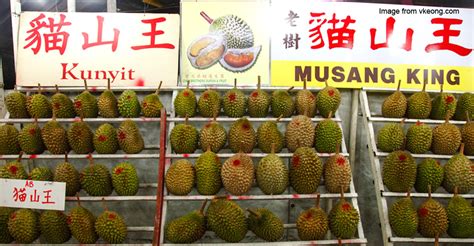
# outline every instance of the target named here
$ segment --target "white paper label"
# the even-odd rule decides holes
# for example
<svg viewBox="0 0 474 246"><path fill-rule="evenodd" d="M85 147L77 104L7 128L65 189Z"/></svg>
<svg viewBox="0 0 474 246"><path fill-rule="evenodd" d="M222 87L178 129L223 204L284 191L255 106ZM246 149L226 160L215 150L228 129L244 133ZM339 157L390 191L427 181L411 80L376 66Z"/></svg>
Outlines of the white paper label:
<svg viewBox="0 0 474 246"><path fill-rule="evenodd" d="M46 210L59 210L64 211L65 207L65 192L66 184L63 182L50 182L26 180L6 179L0 179L0 206L19 208L26 208Z"/></svg>

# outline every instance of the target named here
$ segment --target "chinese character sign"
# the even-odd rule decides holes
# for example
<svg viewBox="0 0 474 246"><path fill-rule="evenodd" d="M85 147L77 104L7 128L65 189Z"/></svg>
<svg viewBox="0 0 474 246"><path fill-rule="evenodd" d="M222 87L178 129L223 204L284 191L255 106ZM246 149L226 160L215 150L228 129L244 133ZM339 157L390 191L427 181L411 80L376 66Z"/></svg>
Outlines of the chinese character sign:
<svg viewBox="0 0 474 246"><path fill-rule="evenodd" d="M0 179L0 206L20 208L27 208L49 210L64 210L65 204L65 183L61 182L50 182L26 180Z"/></svg>
<svg viewBox="0 0 474 246"><path fill-rule="evenodd" d="M39 83L50 86L57 84L64 86L82 85L85 78L91 86L106 85L107 79L111 79L113 86L156 86L159 81L163 81L165 86L176 86L177 80L179 41L179 16L170 14L75 13L57 13L23 12L20 17L20 24L18 44L17 75L17 84L22 85L35 85Z"/></svg>
<svg viewBox="0 0 474 246"><path fill-rule="evenodd" d="M416 6L355 3L342 3L312 2L296 0L289 6L286 1L272 1L271 12L272 31L271 36L271 73L272 85L281 86L302 86L305 79L311 87L324 87L324 80L337 87L350 88L373 87L396 88L398 80L402 80L402 88L422 89L422 81L428 81L427 90L439 90L441 84L445 84L445 90L473 91L472 82L474 78L473 39L473 10L469 9L443 8Z"/></svg>

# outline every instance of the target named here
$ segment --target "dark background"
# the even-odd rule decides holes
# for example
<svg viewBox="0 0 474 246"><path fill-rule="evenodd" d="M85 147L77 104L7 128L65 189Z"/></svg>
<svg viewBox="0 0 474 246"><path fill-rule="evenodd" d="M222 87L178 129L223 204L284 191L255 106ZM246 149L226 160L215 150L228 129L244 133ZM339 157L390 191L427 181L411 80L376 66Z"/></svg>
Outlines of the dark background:
<svg viewBox="0 0 474 246"><path fill-rule="evenodd" d="M0 54L3 64L3 76L6 89L13 89L15 82L15 77L13 53L13 46L11 20L10 0L0 0ZM117 12L127 12L134 13L138 12L161 13L179 13L179 0L153 0L159 2L161 7L145 4L140 0L117 0ZM359 2L380 3L424 5L428 6L451 7L455 7L474 8L474 0L383 0L367 0L365 1L343 1L346 2ZM40 11L63 12L67 12L67 0L21 0L21 5L22 11ZM76 0L76 12L107 12L107 7L106 0Z"/></svg>

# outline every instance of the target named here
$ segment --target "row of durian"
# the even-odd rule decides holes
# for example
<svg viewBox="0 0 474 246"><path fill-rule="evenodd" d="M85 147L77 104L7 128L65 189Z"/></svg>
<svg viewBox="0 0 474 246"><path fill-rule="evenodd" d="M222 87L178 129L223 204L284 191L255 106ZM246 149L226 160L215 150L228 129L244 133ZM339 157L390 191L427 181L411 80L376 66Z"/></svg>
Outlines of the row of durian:
<svg viewBox="0 0 474 246"><path fill-rule="evenodd" d="M450 119L454 117L454 119L464 121L469 117L474 118L474 94L467 92L463 94L457 99L453 94L443 92L443 84L441 84L441 90L439 94L432 99L429 94L425 91L426 83L424 83L422 91L414 93L407 99L405 95L400 90L400 85L401 81L399 81L397 91L390 95L383 101L381 110L383 117L392 118L397 118L426 119L430 118L437 120L443 120L447 117Z"/></svg>
<svg viewBox="0 0 474 246"><path fill-rule="evenodd" d="M293 152L300 147L315 147L316 151L323 153L332 153L336 152L336 146L341 145L342 137L342 131L337 123L330 118L322 120L315 126L309 117L302 115L292 117L292 120L287 124L285 134L281 133L278 128L277 124L280 120L265 122L255 131L251 123L246 117L238 119L231 125L228 134L222 125L214 120L205 125L199 132L194 125L188 124L187 119L184 124L178 124L171 130L170 139L171 147L175 153L194 153L199 146L204 152L209 148L214 152L219 152L228 143L228 147L235 153L241 151L250 154L256 145L263 153L270 153L274 144L274 152L280 152L286 146L289 152Z"/></svg>
<svg viewBox="0 0 474 246"><path fill-rule="evenodd" d="M423 237L439 238L446 233L450 236L456 238L470 238L474 237L474 207L469 201L455 193L448 203L446 208L439 202L433 199L430 192L428 197L417 209L408 192L407 197L398 199L389 207L388 213L390 226L395 235L399 237L415 237L417 230Z"/></svg>
<svg viewBox="0 0 474 246"><path fill-rule="evenodd" d="M121 149L128 154L135 154L141 152L144 148L144 141L140 132L135 122L128 120L121 123L117 130L110 124L106 123L99 126L94 134L87 123L82 121L72 123L68 130L64 129L54 118L45 124L41 130L37 122L26 124L19 132L12 124L7 124L0 126L0 154L17 154L21 151L27 154L40 154L47 150L52 154L63 154L72 150L78 154L87 154L96 151L100 154L112 154Z"/></svg>
<svg viewBox="0 0 474 246"><path fill-rule="evenodd" d="M182 117L194 117L198 112L203 117L211 117L218 116L223 109L224 115L229 117L240 118L247 114L251 117L267 117L269 110L274 117L291 117L295 112L299 115L307 115L311 117L315 116L317 112L324 117L328 117L330 111L335 113L340 105L341 97L340 93L338 89L330 86L326 83L326 87L319 91L316 95L306 88L306 82L304 82L304 88L298 91L293 99L292 87L287 90L274 90L271 95L264 90L260 89L260 79L257 90L252 91L248 97L238 88L235 81L234 88L229 90L222 96L215 90L209 88L201 94L198 101L193 90L189 86L189 82L186 88L180 91L177 95L174 101L174 109L177 116Z"/></svg>
<svg viewBox="0 0 474 246"><path fill-rule="evenodd" d="M200 209L189 213L181 217L176 218L168 222L165 227L165 239L173 243L192 243L202 238L207 230L211 230L220 238L227 242L238 242L244 239L249 230L262 239L271 242L282 240L284 233L284 225L281 219L270 210L266 208L248 208L248 217L245 212L236 202L220 197L216 197L211 202L204 215L205 201ZM325 239L324 238L329 230L335 238L344 239L353 238L356 232L360 217L358 211L348 202L342 197L338 202L331 210L328 215L319 205L319 195L315 206L301 212L296 221L296 228L298 233L298 237L302 240L308 241Z"/></svg>
<svg viewBox="0 0 474 246"><path fill-rule="evenodd" d="M38 93L33 95L29 96L17 91L9 93L5 98L6 107L10 114L10 118L51 118L54 114L58 118L73 118L77 116L87 118L95 118L99 116L106 118L116 118L120 116L128 118L139 117L141 112L146 117L160 117L160 111L163 106L159 97L159 90L161 86L161 82L156 92L145 96L141 104L135 91L129 90L124 90L121 94L118 99L110 88L110 80L108 83L108 88L97 98L88 91L86 80L85 82L85 90L72 100L66 95L62 93L57 89L55 94L50 99L41 93L41 86L38 86Z"/></svg>
<svg viewBox="0 0 474 246"><path fill-rule="evenodd" d="M127 227L124 219L117 213L106 209L97 217L87 209L79 204L70 210L68 215L60 211L46 210L40 212L30 209L20 209L16 210L12 208L0 207L0 243L4 244L14 242L17 244L27 244L32 243L39 239L40 243L55 244L67 243L72 237L82 244L95 244L100 237L108 243L115 244L124 242L127 236Z"/></svg>
<svg viewBox="0 0 474 246"><path fill-rule="evenodd" d="M433 154L450 155L455 154L463 141L464 145L464 153L467 155L474 155L474 123L468 120L464 126L460 129L446 119L445 123L438 125L433 128L419 121L415 124L409 127L405 135L403 127L403 123L392 123L386 124L378 131L377 140L377 147L384 152L391 152L396 150L400 150L405 148L412 153L417 154L422 154L431 150Z"/></svg>
<svg viewBox="0 0 474 246"><path fill-rule="evenodd" d="M417 165L415 160L409 152L398 150L391 153L384 159L382 174L383 182L388 189L393 192L405 192L410 191L414 186L417 192L428 192L428 187L435 191L442 185L447 192L454 193L456 187L459 193L469 193L474 187L474 163L463 154L464 145L461 145L460 152L452 157L442 166L438 161L431 158L426 159Z"/></svg>
<svg viewBox="0 0 474 246"><path fill-rule="evenodd" d="M109 196L114 189L119 196L133 196L138 192L139 184L139 180L135 166L128 162L124 162L117 164L110 173L108 168L101 164L97 164L90 158L90 163L79 172L72 163L68 162L67 157L65 161L58 164L53 171L49 168L44 166L34 168L28 175L21 161L21 155L16 161L12 161L0 166L0 178L7 179L24 179L42 181L64 182L66 185L66 196L73 196L83 188L90 196Z"/></svg>
<svg viewBox="0 0 474 246"><path fill-rule="evenodd" d="M260 160L256 167L251 157L244 153L238 153L227 159L223 164L218 156L209 149L200 155L194 165L186 159L179 160L171 164L165 176L166 189L173 195L186 195L190 193L195 185L198 193L202 195L215 195L223 188L232 195L243 195L250 191L255 180L264 194L271 195L283 194L290 185L296 193L305 194L311 194L316 191L323 177L326 190L332 193L345 192L349 190L351 179L351 168L349 160L342 155L337 153L328 158L324 164L313 149L308 147L299 147L293 154L288 168L286 163L274 153L269 154Z"/></svg>

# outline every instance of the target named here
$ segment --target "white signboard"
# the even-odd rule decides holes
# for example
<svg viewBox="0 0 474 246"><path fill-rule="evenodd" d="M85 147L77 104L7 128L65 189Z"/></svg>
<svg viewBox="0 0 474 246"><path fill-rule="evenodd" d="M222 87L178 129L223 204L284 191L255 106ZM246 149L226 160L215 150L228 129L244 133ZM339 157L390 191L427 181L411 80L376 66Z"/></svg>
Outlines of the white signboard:
<svg viewBox="0 0 474 246"><path fill-rule="evenodd" d="M50 182L26 180L6 179L0 179L0 206L19 208L26 208L46 210L59 210L64 211L65 205L65 194L66 184L62 182Z"/></svg>
<svg viewBox="0 0 474 246"><path fill-rule="evenodd" d="M445 90L473 91L472 83L474 67L474 37L473 26L474 22L472 9L360 3L331 3L314 1L294 0L288 5L288 1L274 0L271 7L272 18L271 45L272 68L271 69L272 85L302 85L303 78L309 82L309 86L324 86L325 79L334 86L349 88L372 87L396 87L399 79L403 82L402 87L406 88L421 89L423 80L428 82L428 89L439 90L441 83L446 83Z"/></svg>
<svg viewBox="0 0 474 246"><path fill-rule="evenodd" d="M179 42L179 14L169 14L91 13L62 13L40 12L23 12L20 17L20 23L18 39L17 84L35 86L39 83L46 86L53 86L57 84L64 86L73 86L82 85L85 78L91 86L103 86L107 85L107 79L111 79L113 86L157 86L159 81L163 81L163 87L177 85Z"/></svg>

